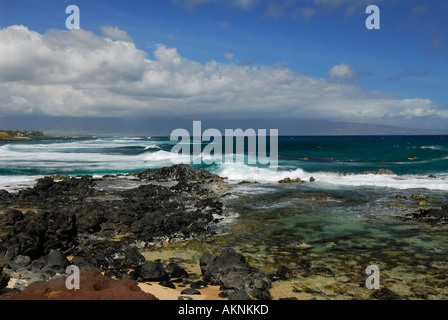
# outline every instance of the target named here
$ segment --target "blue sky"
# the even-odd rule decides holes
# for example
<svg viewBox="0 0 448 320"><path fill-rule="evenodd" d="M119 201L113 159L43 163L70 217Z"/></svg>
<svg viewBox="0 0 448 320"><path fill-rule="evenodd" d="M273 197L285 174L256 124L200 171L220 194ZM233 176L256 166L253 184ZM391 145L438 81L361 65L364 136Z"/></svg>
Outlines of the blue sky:
<svg viewBox="0 0 448 320"><path fill-rule="evenodd" d="M34 95L19 97L11 87L12 82L28 85L23 91L30 90L40 83L45 74L36 63L30 66L37 69L34 79L20 77L21 71L12 69L10 61L4 58L5 65L11 68L2 73L9 75L0 79L9 86L0 95L0 110L6 115L44 114L50 116L83 116L101 117L105 112L113 117L162 116L161 110L170 110L171 114L181 117L202 114L211 117L266 117L282 115L286 118L311 118L443 129L448 117L448 22L448 5L447 1L381 0L303 0L291 1L239 0L81 1L8 1L0 0L0 27L6 34L3 39L14 39L6 28L19 25L26 27L21 33L36 33L41 37L35 46L46 46L50 38L63 43L67 37L72 46L82 40L82 47L93 41L110 38L116 43L106 49L113 53L121 40L133 45L129 60L142 59L142 68L148 68L147 74L122 74L115 68L103 76L114 74L100 85L93 82L92 77L78 78L79 84L60 76L61 86L54 82L45 84L45 92L55 92L70 85L70 95L83 97L76 109L80 112L72 113L73 108L61 102L57 108L42 105ZM80 8L81 30L87 33L75 39L65 27L65 7L73 3ZM169 93L156 98L155 82L158 89L173 85L169 77L163 77L169 71L172 78L184 77L183 81L191 83L197 80L200 88L180 88L165 104L161 102ZM111 106L109 111L106 101L93 102L86 98L93 87L115 94L123 89L114 101L129 99L131 107L124 103ZM381 30L369 30L365 27L366 7L370 4L376 4L381 10ZM251 86L239 92L231 86L222 85L226 80L241 88L250 82ZM117 87L117 80L128 76L134 80ZM95 53L107 48L99 46L84 49ZM156 69L147 65L147 61L160 62ZM73 51L63 47L59 54L69 55ZM43 52L39 57L28 57L26 61L41 61ZM207 105L207 101L217 107L214 114ZM18 101L23 101L23 107L10 107ZM230 103L233 107L225 115L223 111ZM98 75L98 66L92 65L92 72ZM165 57L170 57L170 63L162 63ZM257 91L266 95L257 99ZM107 58L102 59L111 65L115 64ZM178 57L181 64L171 64ZM108 88L102 85L110 80L111 84ZM58 51L59 47L50 46L50 50ZM153 89L154 93L147 95L143 94ZM48 32L56 28L60 33ZM247 78L239 84L242 75ZM52 56L47 64L54 63ZM129 68L125 61L122 68ZM25 50L23 46L13 50ZM206 73L207 79L199 79Z"/></svg>

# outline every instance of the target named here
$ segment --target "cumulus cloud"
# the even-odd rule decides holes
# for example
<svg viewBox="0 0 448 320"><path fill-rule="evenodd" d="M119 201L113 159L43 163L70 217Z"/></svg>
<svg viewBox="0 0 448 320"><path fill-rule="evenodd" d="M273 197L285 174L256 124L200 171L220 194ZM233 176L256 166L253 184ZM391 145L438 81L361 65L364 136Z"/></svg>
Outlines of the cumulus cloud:
<svg viewBox="0 0 448 320"><path fill-rule="evenodd" d="M249 63L241 65L210 61L204 64L183 57L176 48L160 45L155 48L151 59L131 41L119 41L83 30L51 30L42 35L23 26L11 26L0 30L0 115L43 114L56 116L109 117L168 116L248 117L311 118L357 121L398 118L405 119L433 115L442 116L435 103L427 99L400 99L381 92L369 91L350 81L336 81L354 79L357 73L350 65L343 63L330 69L328 78L318 78L303 75L285 67L257 66Z"/></svg>
<svg viewBox="0 0 448 320"><path fill-rule="evenodd" d="M224 57L229 60L233 60L235 56L233 53L226 53L225 52Z"/></svg>
<svg viewBox="0 0 448 320"><path fill-rule="evenodd" d="M336 65L331 68L328 73L328 76L329 80L334 81L352 81L358 77L359 77L359 73L350 65L346 63L341 63L340 65Z"/></svg>
<svg viewBox="0 0 448 320"><path fill-rule="evenodd" d="M131 37L128 35L126 31L121 30L116 27L104 26L102 26L101 29L103 34L106 36L116 40L128 41L132 41Z"/></svg>

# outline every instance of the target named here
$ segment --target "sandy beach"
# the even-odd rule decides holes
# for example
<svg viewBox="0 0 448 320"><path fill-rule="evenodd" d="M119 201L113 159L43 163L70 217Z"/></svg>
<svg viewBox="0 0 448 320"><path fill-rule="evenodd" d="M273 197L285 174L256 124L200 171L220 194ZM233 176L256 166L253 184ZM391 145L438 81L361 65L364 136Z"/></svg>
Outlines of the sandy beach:
<svg viewBox="0 0 448 320"><path fill-rule="evenodd" d="M219 296L220 291L219 286L214 286L208 285L205 289L200 289L201 295L182 295L181 291L187 288L176 285L175 289L162 286L157 282L148 282L146 283L139 283L139 287L144 291L152 294L161 300L178 300L179 296L184 296L191 297L192 300L228 300ZM186 249L177 250L170 247L170 249L144 252L142 254L148 260L159 260L167 262L170 258L175 257L181 258L185 261L180 264L193 278L197 278L202 274L198 262L201 254L197 251ZM315 295L303 292L293 292L292 289L297 281L274 281L270 290L272 300L276 300L288 298L294 298L298 300L308 300L319 299Z"/></svg>

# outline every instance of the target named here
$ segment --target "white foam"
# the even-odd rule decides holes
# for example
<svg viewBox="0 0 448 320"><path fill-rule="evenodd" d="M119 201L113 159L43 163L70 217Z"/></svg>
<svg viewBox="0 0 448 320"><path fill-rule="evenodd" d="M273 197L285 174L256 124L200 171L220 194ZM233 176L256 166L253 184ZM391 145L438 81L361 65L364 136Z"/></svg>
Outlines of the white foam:
<svg viewBox="0 0 448 320"><path fill-rule="evenodd" d="M135 155L111 154L96 152L60 152L60 150L54 151L50 149L20 151L9 150L5 145L0 148L0 160L3 168L35 168L39 170L39 168L51 168L53 172L59 172L65 169L79 168L82 171L100 169L125 171L134 170L145 166L144 162L146 154Z"/></svg>
<svg viewBox="0 0 448 320"><path fill-rule="evenodd" d="M378 175L370 174L366 175L362 174L342 175L338 174L326 173L320 172L322 173L315 173L314 176L320 183L325 184L343 186L352 186L361 187L365 186L376 187L388 187L402 190L411 189L418 189L441 190L448 191L448 181L447 177L431 178L427 176L413 175Z"/></svg>
<svg viewBox="0 0 448 320"><path fill-rule="evenodd" d="M241 180L264 182L277 182L280 180L288 177L293 178L302 178L305 176L305 172L300 168L295 170L289 171L278 171L272 168L251 166L244 164L236 162L237 163L226 163L223 165L223 169L218 172L220 176L228 178L230 180L234 180L243 181Z"/></svg>
<svg viewBox="0 0 448 320"><path fill-rule="evenodd" d="M434 146L421 146L421 149L425 149L440 150L446 150L441 146L437 146L438 145Z"/></svg>
<svg viewBox="0 0 448 320"><path fill-rule="evenodd" d="M184 156L180 154L170 152L162 150L158 151L147 154L145 154L143 159L148 167L170 166L174 164L187 163L191 162L191 156Z"/></svg>
<svg viewBox="0 0 448 320"><path fill-rule="evenodd" d="M316 179L314 183L322 187L346 186L365 187L386 187L404 190L405 189L418 189L443 190L448 191L448 176L444 175L440 175L436 178L420 175L386 175L364 174L358 174L344 175L336 173L320 172L307 172L300 168L289 170L277 170L270 168L261 168L238 163L232 164L227 163L217 172L221 177L226 177L230 180L239 181L243 180L270 183L277 183L281 180L286 178L308 180L312 177Z"/></svg>
<svg viewBox="0 0 448 320"><path fill-rule="evenodd" d="M159 167L182 163L192 164L192 157L161 150L158 144L170 143L166 141L153 141L145 147L146 143L140 138L116 138L99 138L92 140L46 143L13 143L0 146L0 161L2 168L27 169L34 168L38 170L42 168L53 173L62 172L76 168L82 171L112 170L123 172L128 172L135 169ZM424 188L434 190L443 190L448 191L448 174L437 174L437 178L430 178L426 176L410 175L403 176L391 175L366 175L358 174L346 175L324 172L307 172L299 167L291 167L292 162L287 162L288 166L280 166L278 171L274 168L247 165L248 156L239 154L223 155L209 155L201 154L201 160L208 163L215 162L218 166L213 166L215 173L227 178L231 181L240 181L244 180L271 183L275 183L285 178L308 180L312 175L316 180L317 186L322 187L349 186L358 187L367 186L403 189ZM103 147L107 149L125 146L140 146L147 151L139 155L110 154L91 152L76 152L84 149L88 151ZM0 187L28 183L35 180L38 176L0 176ZM440 146L425 146L421 148L435 149ZM436 160L446 160L446 157Z"/></svg>
<svg viewBox="0 0 448 320"><path fill-rule="evenodd" d="M146 146L144 150L155 149L162 149L158 146L153 144L154 145L150 145Z"/></svg>
<svg viewBox="0 0 448 320"><path fill-rule="evenodd" d="M3 189L8 191L9 192L18 192L19 190L28 188L32 187L37 183L36 180L40 178L42 178L42 176L29 176L18 175L14 176L0 176L0 190Z"/></svg>
<svg viewBox="0 0 448 320"><path fill-rule="evenodd" d="M144 146L144 140L137 138L123 138L119 139L105 138L99 138L94 140L72 141L68 142L36 143L30 144L24 143L20 143L8 144L1 147L5 150L15 151L20 152L32 152L37 150L41 150L57 152L74 149L88 149L107 148L109 149L118 147L129 146ZM152 145L156 146L158 144L166 143L166 141L152 141Z"/></svg>

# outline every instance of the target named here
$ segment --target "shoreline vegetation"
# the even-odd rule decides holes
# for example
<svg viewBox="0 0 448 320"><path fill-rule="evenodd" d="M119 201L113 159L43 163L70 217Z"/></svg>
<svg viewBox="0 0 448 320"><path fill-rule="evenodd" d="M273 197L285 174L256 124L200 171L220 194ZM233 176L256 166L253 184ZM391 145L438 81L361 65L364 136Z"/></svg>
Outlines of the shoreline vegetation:
<svg viewBox="0 0 448 320"><path fill-rule="evenodd" d="M211 252L189 252L184 245L190 241L214 243L213 236L220 233L221 224L229 215L222 201L228 194L226 179L203 169L196 169L188 165L175 165L132 174L108 175L102 177L55 175L39 179L34 187L12 193L0 189L0 300L19 299L76 299L90 297L94 299L125 299L131 290L135 299L192 300L272 300L287 299L291 300L328 299L321 290L310 288L309 281L314 278L332 288L327 282L338 275L331 269L302 258L294 268L279 264L274 270L263 270L256 267L256 261L229 247ZM441 209L427 209L415 208L414 212L403 216L404 220L440 225L448 223L448 207L441 205ZM82 284L87 291L79 291L74 295L63 287L66 267L72 264L80 267L90 282ZM384 287L373 292L364 287L357 286L363 295L372 299L408 299ZM98 283L112 282L107 288L116 288L117 295L109 295L111 290L98 291ZM115 187L125 179L135 182L138 187L121 189ZM304 283L300 283L297 276L303 274ZM343 299L354 299L348 295ZM423 200L420 195L419 206Z"/></svg>
<svg viewBox="0 0 448 320"><path fill-rule="evenodd" d="M29 140L39 138L43 138L48 137L41 131L21 131L17 130L13 131L14 130L1 130L0 128L0 142L3 141L18 141Z"/></svg>

